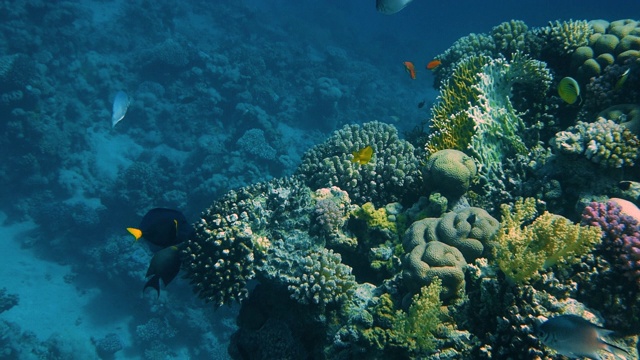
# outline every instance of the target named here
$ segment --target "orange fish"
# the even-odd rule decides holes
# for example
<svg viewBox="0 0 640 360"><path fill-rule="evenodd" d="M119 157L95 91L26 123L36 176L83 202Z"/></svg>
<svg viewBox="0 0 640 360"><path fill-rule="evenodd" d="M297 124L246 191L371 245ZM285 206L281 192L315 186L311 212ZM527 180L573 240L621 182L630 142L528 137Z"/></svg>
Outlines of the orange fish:
<svg viewBox="0 0 640 360"><path fill-rule="evenodd" d="M407 72L408 72L411 78L415 80L416 79L416 75L415 68L413 63L408 61L403 62L403 63Z"/></svg>
<svg viewBox="0 0 640 360"><path fill-rule="evenodd" d="M441 61L436 59L431 61L427 64L426 69L431 70L433 70L437 68L437 67L441 65Z"/></svg>

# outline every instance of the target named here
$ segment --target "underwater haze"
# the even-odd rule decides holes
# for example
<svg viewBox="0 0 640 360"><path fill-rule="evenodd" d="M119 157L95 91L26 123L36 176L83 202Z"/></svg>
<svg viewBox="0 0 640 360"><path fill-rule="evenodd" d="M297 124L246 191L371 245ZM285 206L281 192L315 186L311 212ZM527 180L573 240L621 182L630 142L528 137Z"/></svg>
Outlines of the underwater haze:
<svg viewBox="0 0 640 360"><path fill-rule="evenodd" d="M640 326L640 1L614 1L240 0L114 0L49 1L19 0L0 2L0 359L471 359L638 359Z"/></svg>

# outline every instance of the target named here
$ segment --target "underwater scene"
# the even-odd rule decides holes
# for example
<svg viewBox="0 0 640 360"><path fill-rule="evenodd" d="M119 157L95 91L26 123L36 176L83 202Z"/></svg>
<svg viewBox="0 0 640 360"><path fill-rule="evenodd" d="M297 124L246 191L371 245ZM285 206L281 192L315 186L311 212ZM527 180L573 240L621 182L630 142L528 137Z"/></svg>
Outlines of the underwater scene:
<svg viewBox="0 0 640 360"><path fill-rule="evenodd" d="M640 325L640 1L566 1L288 0L79 0L75 1L13 0L0 3L0 359L231 359L235 360L310 359L638 359Z"/></svg>

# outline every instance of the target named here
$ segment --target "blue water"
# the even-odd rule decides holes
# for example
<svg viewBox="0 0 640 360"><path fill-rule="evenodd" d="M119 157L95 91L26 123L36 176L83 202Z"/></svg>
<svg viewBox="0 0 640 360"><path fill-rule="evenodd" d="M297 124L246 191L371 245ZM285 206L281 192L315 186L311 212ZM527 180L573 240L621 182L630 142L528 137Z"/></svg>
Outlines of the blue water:
<svg viewBox="0 0 640 360"><path fill-rule="evenodd" d="M154 290L141 294L146 270L154 250L142 242L135 243L124 228L137 225L148 210L157 206L179 209L193 222L208 205L231 189L293 174L306 151L343 126L377 120L395 125L402 134L425 122L438 93L433 87L433 76L423 65L470 33L485 33L506 20L523 20L530 28L544 26L554 20L639 18L639 1L415 1L397 15L378 14L373 0L345 0L145 1L55 1L23 0L0 3L0 210L4 221L0 243L7 250L0 263L0 321L0 359L79 359L102 358L129 359L228 359L226 348L236 328L237 304L215 310L192 294L188 281L179 277L156 298ZM111 115L114 97L122 89L132 99L125 118L112 128ZM416 80L411 80L401 64L406 60L420 64ZM112 355L96 350L108 340L122 347ZM415 106L425 100L426 108Z"/></svg>

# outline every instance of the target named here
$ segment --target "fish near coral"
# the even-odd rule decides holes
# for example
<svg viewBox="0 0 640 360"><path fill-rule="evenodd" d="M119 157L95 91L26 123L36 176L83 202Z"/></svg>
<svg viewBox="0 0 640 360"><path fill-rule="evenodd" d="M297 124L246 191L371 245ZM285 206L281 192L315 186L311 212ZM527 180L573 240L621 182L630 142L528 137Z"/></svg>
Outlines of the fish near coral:
<svg viewBox="0 0 640 360"><path fill-rule="evenodd" d="M138 228L131 227L126 229L135 237L136 241L143 237L152 244L163 247L171 246L186 241L192 230L183 214L177 210L162 208L154 208L147 212L143 218Z"/></svg>
<svg viewBox="0 0 640 360"><path fill-rule="evenodd" d="M179 246L170 246L155 253L151 260L145 277L151 276L143 288L143 292L149 287L156 289L159 297L160 293L160 279L162 279L165 287L176 277L180 269L181 263Z"/></svg>
<svg viewBox="0 0 640 360"><path fill-rule="evenodd" d="M378 12L389 15L394 14L398 12L408 5L412 0L376 0L376 8Z"/></svg>
<svg viewBox="0 0 640 360"><path fill-rule="evenodd" d="M114 99L112 111L112 128L125 117L127 111L130 104L130 99L126 92L122 91L118 91Z"/></svg>
<svg viewBox="0 0 640 360"><path fill-rule="evenodd" d="M621 90L629 76L630 72L630 68L627 69L627 70L622 73L616 82L614 86L614 90Z"/></svg>
<svg viewBox="0 0 640 360"><path fill-rule="evenodd" d="M364 165L369 163L372 157L373 153L373 149L370 145L366 147L356 151L352 152L353 158L351 161L355 163L359 163L360 165Z"/></svg>
<svg viewBox="0 0 640 360"><path fill-rule="evenodd" d="M404 61L406 62L403 62L405 69L409 74L411 78L411 79L415 80L416 78L416 76L415 67L413 63L408 61Z"/></svg>
<svg viewBox="0 0 640 360"><path fill-rule="evenodd" d="M625 355L629 355L628 351L605 341L602 337L611 335L613 331L602 328L577 315L568 314L554 317L541 324L538 329L537 334L538 338L547 346L555 350L560 354L573 358L585 357L598 360L602 359L599 352L607 352L618 358L626 359Z"/></svg>
<svg viewBox="0 0 640 360"><path fill-rule="evenodd" d="M569 104L574 104L580 95L580 87L576 80L570 77L564 77L559 83L557 89L558 93L562 100Z"/></svg>
<svg viewBox="0 0 640 360"><path fill-rule="evenodd" d="M426 69L429 70L434 70L441 65L441 61L436 59L431 61L426 65Z"/></svg>

